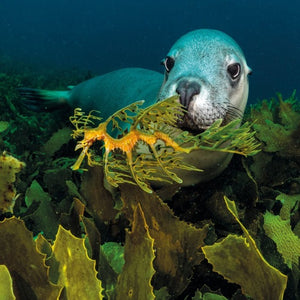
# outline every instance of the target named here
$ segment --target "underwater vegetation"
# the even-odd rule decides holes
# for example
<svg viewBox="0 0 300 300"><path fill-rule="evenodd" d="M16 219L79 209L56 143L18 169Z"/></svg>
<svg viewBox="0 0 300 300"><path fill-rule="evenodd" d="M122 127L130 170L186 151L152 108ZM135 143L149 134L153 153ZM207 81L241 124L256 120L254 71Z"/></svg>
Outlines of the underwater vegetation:
<svg viewBox="0 0 300 300"><path fill-rule="evenodd" d="M296 91L294 91L290 98L285 101L283 100L282 95L278 94L278 99L272 99L268 102L264 100L259 106L254 106L251 110L251 118L255 120L254 128L256 131L256 137L264 143L263 148L265 152L279 152L281 156L300 156L300 140L296 138L300 131L300 121L299 112L294 110L300 107L296 95Z"/></svg>
<svg viewBox="0 0 300 300"><path fill-rule="evenodd" d="M0 158L0 209L1 213L11 212L12 214L15 201L17 196L15 186L14 188L14 183L16 179L16 173L18 173L25 167L25 163L21 162L15 158L3 152Z"/></svg>
<svg viewBox="0 0 300 300"><path fill-rule="evenodd" d="M5 155L25 163L12 183L15 190L14 205L2 210L0 225L0 295L9 299L220 299L299 299L300 213L299 205L300 195L299 123L300 117L299 103L294 92L287 100L280 96L270 100L265 100L248 109L245 119L245 133L252 134L251 144L261 144L261 151L251 156L235 155L229 167L217 178L210 182L187 188L180 188L177 182L160 170L158 175L174 183L164 188L152 190L151 194L141 187L149 187L149 178L142 177L134 168L138 150L146 148L151 155L147 157L153 166L160 168L164 158L158 148L156 158L151 150L151 143L140 141L131 146L132 168L143 184L139 185L134 178L126 155L120 147L111 148L107 160L109 175L114 179L114 173L122 173L122 178L131 182L117 181L118 191L113 196L104 188L105 160L100 159L102 145L97 141L86 145L87 132L98 133L102 120L95 114L85 115L80 110L74 119L81 149L87 148L78 162L75 142L71 135L72 129L67 119L73 112L31 113L22 107L12 87L21 85L15 74L6 73L0 89L0 121L4 122L0 140L1 151L6 151ZM204 145L213 148L217 139L208 139L204 136L195 137L183 136L193 140L186 144L167 128L153 127L136 125L138 139L146 132L153 136L155 132L163 132L174 144L167 145L173 155L180 154L180 149ZM134 113L130 106L127 111L131 123L122 122L115 114L110 121L115 127L134 124L142 113L151 115L151 109L145 111L138 107ZM83 164L84 156L93 165L86 167L87 171L72 171L71 167ZM22 82L34 81L35 74L29 72L19 77ZM131 131L128 125L127 130L116 137L116 141L122 140ZM102 132L109 134L105 140L110 140L112 127L111 123ZM216 125L214 131L207 131L208 136L213 132L218 135L223 127ZM120 170L112 162L125 159ZM226 137L236 125L230 125L223 133ZM239 146L232 145L231 150L242 150L243 140ZM6 182L0 172L0 186L5 186ZM164 105L175 105L170 98ZM44 88L48 88L47 83L40 79ZM11 105L4 99L8 94ZM163 108L157 106L156 110L162 112Z"/></svg>

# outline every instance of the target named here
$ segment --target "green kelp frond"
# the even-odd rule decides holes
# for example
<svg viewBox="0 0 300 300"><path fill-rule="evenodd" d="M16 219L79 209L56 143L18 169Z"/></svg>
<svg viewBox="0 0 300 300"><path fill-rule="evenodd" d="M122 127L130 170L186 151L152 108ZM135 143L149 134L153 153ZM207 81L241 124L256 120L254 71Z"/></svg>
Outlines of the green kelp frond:
<svg viewBox="0 0 300 300"><path fill-rule="evenodd" d="M263 227L267 236L273 240L276 244L277 250L282 256L286 265L292 270L293 263L297 267L299 263L300 251L300 239L292 230L291 224L289 219L284 220L278 215L274 215L267 211L264 215L264 223Z"/></svg>
<svg viewBox="0 0 300 300"><path fill-rule="evenodd" d="M265 100L257 104L252 106L249 119L254 122L253 128L256 132L256 138L263 143L262 150L266 152L278 152L282 157L299 156L300 154L299 132L300 130L300 118L299 101L297 100L295 90L291 96L284 100L281 94L277 94L277 98L273 98L269 101Z"/></svg>
<svg viewBox="0 0 300 300"><path fill-rule="evenodd" d="M206 131L199 135L200 141L196 146L200 149L212 151L217 151L234 153L246 156L252 156L256 154L260 151L260 143L257 142L254 136L256 131L251 131L251 125L248 121L239 127L241 121L240 119L236 119L224 126L221 126L223 120L218 120L213 123Z"/></svg>
<svg viewBox="0 0 300 300"><path fill-rule="evenodd" d="M254 133L250 131L250 124L246 123L239 127L240 120L235 120L225 126L221 126L222 120L217 121L208 129L204 133L197 135L176 128L176 122L186 112L178 100L178 96L173 96L146 108L141 108L143 101L133 103L118 111L96 127L92 127L101 119L92 112L87 115L79 109L75 109L74 115L70 119L75 127L73 138L84 136L78 143L75 150L82 148L82 152L71 169L75 170L79 169L86 155L90 166L99 165L104 166L104 171L108 182L115 187L124 182L138 185L147 192L153 191L149 188L148 181L176 182L181 183L182 181L173 170L178 169L197 171L202 171L184 162L182 154L197 150L220 151L241 154L246 156L257 154L259 145L253 137ZM102 159L95 151L89 148L97 141L102 141L105 151ZM109 133L109 128L118 129L121 133L118 138L113 138ZM124 131L124 123L130 126Z"/></svg>

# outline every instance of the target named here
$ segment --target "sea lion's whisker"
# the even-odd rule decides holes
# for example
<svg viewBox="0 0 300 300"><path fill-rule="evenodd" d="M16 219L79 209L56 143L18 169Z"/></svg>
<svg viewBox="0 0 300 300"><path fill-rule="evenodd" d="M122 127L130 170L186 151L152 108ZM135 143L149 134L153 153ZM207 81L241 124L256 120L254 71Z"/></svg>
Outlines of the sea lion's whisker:
<svg viewBox="0 0 300 300"><path fill-rule="evenodd" d="M232 110L228 110L227 113L227 114L237 118L242 118L242 114L241 114L238 112Z"/></svg>
<svg viewBox="0 0 300 300"><path fill-rule="evenodd" d="M244 113L243 112L240 108L233 105L229 103L228 106L228 107L240 112L240 113Z"/></svg>
<svg viewBox="0 0 300 300"><path fill-rule="evenodd" d="M232 105L228 105L228 109L226 114L231 116L235 118L242 118L243 116L243 112L238 108Z"/></svg>

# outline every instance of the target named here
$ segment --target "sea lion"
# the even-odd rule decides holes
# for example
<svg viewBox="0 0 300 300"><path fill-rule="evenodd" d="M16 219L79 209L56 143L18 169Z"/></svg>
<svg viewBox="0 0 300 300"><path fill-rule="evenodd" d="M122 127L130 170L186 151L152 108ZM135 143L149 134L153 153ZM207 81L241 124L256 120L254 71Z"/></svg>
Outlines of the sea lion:
<svg viewBox="0 0 300 300"><path fill-rule="evenodd" d="M243 52L234 40L223 32L209 29L200 29L188 33L181 37L172 47L162 63L165 68L164 76L157 72L139 68L130 68L122 69L93 78L79 84L69 91L48 91L22 88L21 92L28 106L33 109L42 107L47 109L67 103L73 107L80 107L87 112L93 109L101 111L103 117L106 118L117 110L136 100L145 99L145 105L147 106L178 93L181 104L186 107L187 111L183 118L178 123L178 127L195 133L205 130L217 119L223 119L224 123L236 118L242 118L247 101L249 88L248 79L251 70L247 65ZM227 166L231 159L232 155L227 153L198 150L182 156L184 160L197 167L204 170L203 172L178 171L179 175L183 180L182 186L187 186L211 179L220 174Z"/></svg>

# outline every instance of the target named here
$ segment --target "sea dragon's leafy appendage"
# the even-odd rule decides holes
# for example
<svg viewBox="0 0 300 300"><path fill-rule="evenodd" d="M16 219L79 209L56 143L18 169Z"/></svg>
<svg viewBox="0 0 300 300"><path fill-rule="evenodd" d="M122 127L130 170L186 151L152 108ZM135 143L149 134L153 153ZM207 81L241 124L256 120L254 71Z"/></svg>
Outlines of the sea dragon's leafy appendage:
<svg viewBox="0 0 300 300"><path fill-rule="evenodd" d="M125 182L139 185L144 191L152 192L148 184L149 181L182 182L173 170L178 169L196 171L200 170L182 161L181 153L188 153L197 149L238 153L246 156L256 154L258 145L253 137L254 133L250 131L250 125L246 123L238 128L240 120L236 120L221 128L221 120L216 122L203 133L195 136L175 128L177 119L183 116L185 112L178 100L178 96L173 96L144 109L140 107L143 101L133 103L115 113L95 128L95 123L102 120L96 115L94 110L87 115L78 108L74 110L74 115L70 119L75 128L73 138L83 137L74 150L83 149L72 169L75 170L79 169L85 157L87 157L89 166L100 165L104 166L104 170L107 180L111 185L116 186L120 183ZM95 156L94 152L90 148L97 141L102 141L104 150L103 159ZM118 130L120 138L113 138L109 132ZM127 131L122 128L122 124L127 126Z"/></svg>

